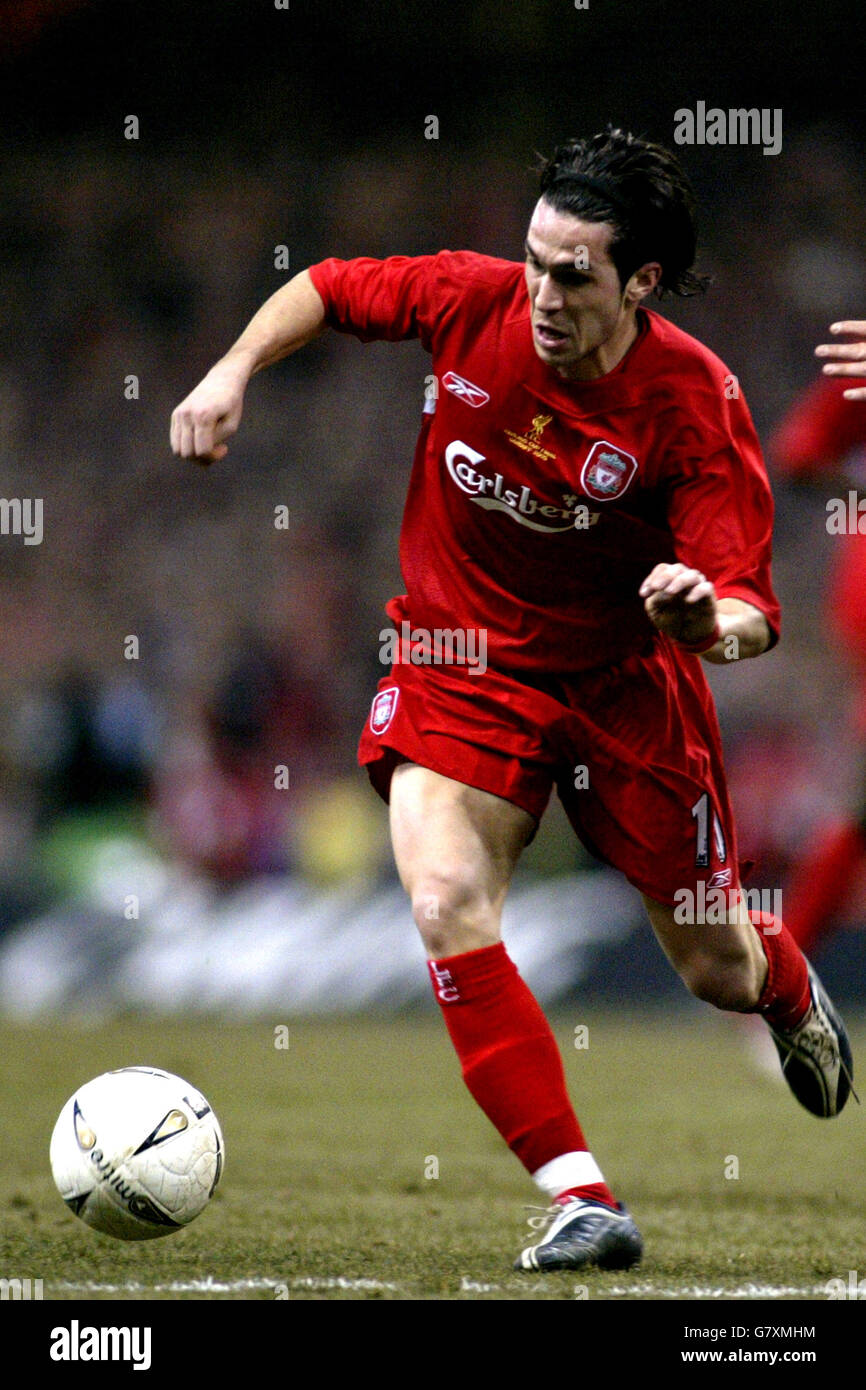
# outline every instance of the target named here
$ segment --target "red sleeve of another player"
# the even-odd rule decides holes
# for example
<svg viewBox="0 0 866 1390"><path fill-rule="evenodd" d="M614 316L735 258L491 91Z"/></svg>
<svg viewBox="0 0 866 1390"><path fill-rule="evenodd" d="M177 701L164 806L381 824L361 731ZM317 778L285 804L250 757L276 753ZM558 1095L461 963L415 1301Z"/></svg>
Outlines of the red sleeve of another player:
<svg viewBox="0 0 866 1390"><path fill-rule="evenodd" d="M396 341L419 337L428 349L436 315L436 290L439 277L441 255L413 257L396 256L381 260L366 258L343 260L331 258L310 267L309 274L325 305L327 324L334 329L352 334L363 341L383 340Z"/></svg>
<svg viewBox="0 0 866 1390"><path fill-rule="evenodd" d="M747 409L742 401L732 402L724 434L714 430L700 451L694 449L695 440L678 458L668 488L668 519L678 560L703 572L713 582L718 597L739 598L762 610L771 628L771 647L779 638L780 608L772 586L771 572L773 500L759 444Z"/></svg>
<svg viewBox="0 0 866 1390"><path fill-rule="evenodd" d="M863 403L844 400L843 391L852 385L850 379L839 380L821 377L799 396L772 433L768 448L768 456L772 464L779 472L793 477L802 476L839 466L854 449L866 443L866 407Z"/></svg>

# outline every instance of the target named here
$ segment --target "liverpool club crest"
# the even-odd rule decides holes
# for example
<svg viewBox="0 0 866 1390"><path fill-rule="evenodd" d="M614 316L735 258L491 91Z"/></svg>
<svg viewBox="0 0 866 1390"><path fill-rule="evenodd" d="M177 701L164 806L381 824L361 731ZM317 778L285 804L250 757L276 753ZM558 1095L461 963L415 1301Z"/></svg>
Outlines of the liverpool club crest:
<svg viewBox="0 0 866 1390"><path fill-rule="evenodd" d="M382 734L389 727L395 711L399 692L398 687L392 687L381 691L374 697L370 717L370 726L373 734Z"/></svg>
<svg viewBox="0 0 866 1390"><path fill-rule="evenodd" d="M600 441L592 446L581 471L580 482L586 493L598 502L613 500L621 496L626 490L637 469L637 460L630 454L605 441Z"/></svg>

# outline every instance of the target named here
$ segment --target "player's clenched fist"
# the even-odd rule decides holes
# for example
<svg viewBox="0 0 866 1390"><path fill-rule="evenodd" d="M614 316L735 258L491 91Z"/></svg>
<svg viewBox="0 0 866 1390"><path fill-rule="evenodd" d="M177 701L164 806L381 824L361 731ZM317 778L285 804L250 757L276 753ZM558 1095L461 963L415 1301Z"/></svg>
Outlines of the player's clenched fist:
<svg viewBox="0 0 866 1390"><path fill-rule="evenodd" d="M861 377L866 376L866 321L840 321L830 325L830 332L837 334L847 334L854 335L861 340L849 343L839 342L818 345L814 354L820 358L832 359L825 362L822 369L824 374L832 376L848 376ZM845 398L851 400L866 400L866 387L853 387L842 392Z"/></svg>
<svg viewBox="0 0 866 1390"><path fill-rule="evenodd" d="M236 431L240 422L247 378L227 363L218 363L177 407L173 413L171 423L171 445L175 454L206 466L223 458L227 452L226 442Z"/></svg>
<svg viewBox="0 0 866 1390"><path fill-rule="evenodd" d="M717 626L717 603L713 584L700 572L679 563L657 565L641 585L639 592L644 601L647 614L655 626L673 639L687 644L698 643L711 637Z"/></svg>

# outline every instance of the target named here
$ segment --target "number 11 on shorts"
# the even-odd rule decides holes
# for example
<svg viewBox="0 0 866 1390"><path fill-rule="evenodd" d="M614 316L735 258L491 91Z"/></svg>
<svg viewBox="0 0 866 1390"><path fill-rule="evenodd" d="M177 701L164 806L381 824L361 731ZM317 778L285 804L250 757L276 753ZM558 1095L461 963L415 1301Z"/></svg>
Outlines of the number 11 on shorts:
<svg viewBox="0 0 866 1390"><path fill-rule="evenodd" d="M691 809L691 814L697 823L696 866L700 868L708 867L710 862L709 850L710 801L708 792L704 792ZM712 813L713 834L718 861L725 864L727 853L726 844L723 831L715 809Z"/></svg>

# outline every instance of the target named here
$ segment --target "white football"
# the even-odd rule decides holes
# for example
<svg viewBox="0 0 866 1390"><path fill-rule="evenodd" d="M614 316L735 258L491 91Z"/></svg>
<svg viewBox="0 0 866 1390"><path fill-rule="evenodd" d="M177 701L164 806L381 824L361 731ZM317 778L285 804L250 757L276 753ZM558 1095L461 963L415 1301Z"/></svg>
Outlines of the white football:
<svg viewBox="0 0 866 1390"><path fill-rule="evenodd" d="M202 1094L180 1077L155 1068L137 1066L105 1073L81 1086L62 1108L50 1143L50 1160L54 1181L66 1205L88 1225L105 1234L127 1241L163 1237L189 1224L206 1206L218 1184L224 1164L224 1143L218 1119Z"/></svg>

